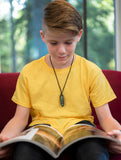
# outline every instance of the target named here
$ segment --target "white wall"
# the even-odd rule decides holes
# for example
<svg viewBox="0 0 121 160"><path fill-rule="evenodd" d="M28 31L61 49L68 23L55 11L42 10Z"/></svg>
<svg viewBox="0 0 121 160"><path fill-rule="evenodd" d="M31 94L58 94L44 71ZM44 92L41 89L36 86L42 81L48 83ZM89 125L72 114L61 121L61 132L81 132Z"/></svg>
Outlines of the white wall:
<svg viewBox="0 0 121 160"><path fill-rule="evenodd" d="M1 55L0 57L0 74L1 72Z"/></svg>
<svg viewBox="0 0 121 160"><path fill-rule="evenodd" d="M116 70L117 70L121 71L121 0L115 0L115 22L116 22L115 26L116 40L116 61L117 65L116 66Z"/></svg>

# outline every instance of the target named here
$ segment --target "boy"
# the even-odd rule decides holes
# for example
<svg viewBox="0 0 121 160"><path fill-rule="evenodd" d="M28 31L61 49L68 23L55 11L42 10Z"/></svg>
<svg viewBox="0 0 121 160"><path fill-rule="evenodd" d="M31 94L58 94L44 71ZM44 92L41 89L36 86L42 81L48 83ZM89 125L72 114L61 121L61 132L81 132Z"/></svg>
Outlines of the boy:
<svg viewBox="0 0 121 160"><path fill-rule="evenodd" d="M22 132L28 123L29 114L31 111L32 119L30 126L38 124L48 124L60 131L62 134L65 129L74 124L79 123L93 125L93 118L91 114L90 100L92 102L101 126L108 134L117 136L117 137L121 142L121 126L112 116L109 109L108 102L109 102L116 98L110 86L100 69L93 63L81 57L74 54L76 46L82 35L82 22L81 17L77 10L69 3L63 0L55 0L47 5L44 11L43 26L42 24L43 29L40 33L43 41L47 46L49 54L26 65L23 69L18 79L16 90L12 98L12 99L17 105L16 113L3 130L0 136L1 141L17 136ZM98 139L94 140L87 140L82 143L78 143L72 147L73 150L72 155L72 159L77 160L83 159L84 160L108 160L108 152L105 144ZM14 160L42 160L53 159L40 149L32 145L25 143L20 143L15 147ZM1 157L5 155L6 151L1 149L0 153ZM121 153L121 148L116 149ZM88 150L85 154L83 153Z"/></svg>

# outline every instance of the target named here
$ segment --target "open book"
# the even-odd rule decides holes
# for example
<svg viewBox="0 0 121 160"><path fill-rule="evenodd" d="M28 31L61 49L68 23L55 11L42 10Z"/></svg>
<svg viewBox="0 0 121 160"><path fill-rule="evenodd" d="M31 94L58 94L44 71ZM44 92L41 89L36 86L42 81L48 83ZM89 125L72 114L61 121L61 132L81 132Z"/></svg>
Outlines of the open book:
<svg viewBox="0 0 121 160"><path fill-rule="evenodd" d="M21 136L8 140L4 142L0 143L0 147L3 147L14 143L21 142L27 142L32 143L36 145L44 150L54 158L55 158L59 157L62 152L71 145L79 141L81 141L85 139L94 138L100 138L104 140L110 145L111 141L112 142L121 147L121 142L120 142L114 138L113 138L109 136L104 132L103 131L89 125L76 124L66 129L63 135L58 132L57 130L50 126L46 125L38 125L33 127L29 129L24 131Z"/></svg>

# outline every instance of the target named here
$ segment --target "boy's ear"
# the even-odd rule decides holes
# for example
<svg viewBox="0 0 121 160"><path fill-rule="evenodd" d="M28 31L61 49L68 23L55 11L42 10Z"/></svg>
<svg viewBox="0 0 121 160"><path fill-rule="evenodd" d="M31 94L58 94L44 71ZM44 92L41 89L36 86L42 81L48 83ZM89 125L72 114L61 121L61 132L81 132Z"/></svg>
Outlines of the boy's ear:
<svg viewBox="0 0 121 160"><path fill-rule="evenodd" d="M43 41L45 44L45 36L42 30L40 30L40 34Z"/></svg>
<svg viewBox="0 0 121 160"><path fill-rule="evenodd" d="M83 30L80 30L78 37L78 43L80 41L82 34Z"/></svg>

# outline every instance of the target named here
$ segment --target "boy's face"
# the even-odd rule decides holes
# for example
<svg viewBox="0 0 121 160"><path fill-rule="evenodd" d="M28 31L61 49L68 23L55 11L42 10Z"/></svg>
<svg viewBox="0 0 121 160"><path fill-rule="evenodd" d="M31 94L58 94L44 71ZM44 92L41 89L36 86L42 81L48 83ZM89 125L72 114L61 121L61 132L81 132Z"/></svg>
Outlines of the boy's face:
<svg viewBox="0 0 121 160"><path fill-rule="evenodd" d="M63 68L68 67L71 63L73 57L73 53L74 54L77 42L80 40L82 33L82 31L80 31L79 35L75 36L72 32L68 32L62 33L57 34L57 32L54 33L50 31L48 31L44 34L43 35L43 31L40 31L42 39L46 44L48 49L49 54L51 55L52 62L55 68Z"/></svg>

